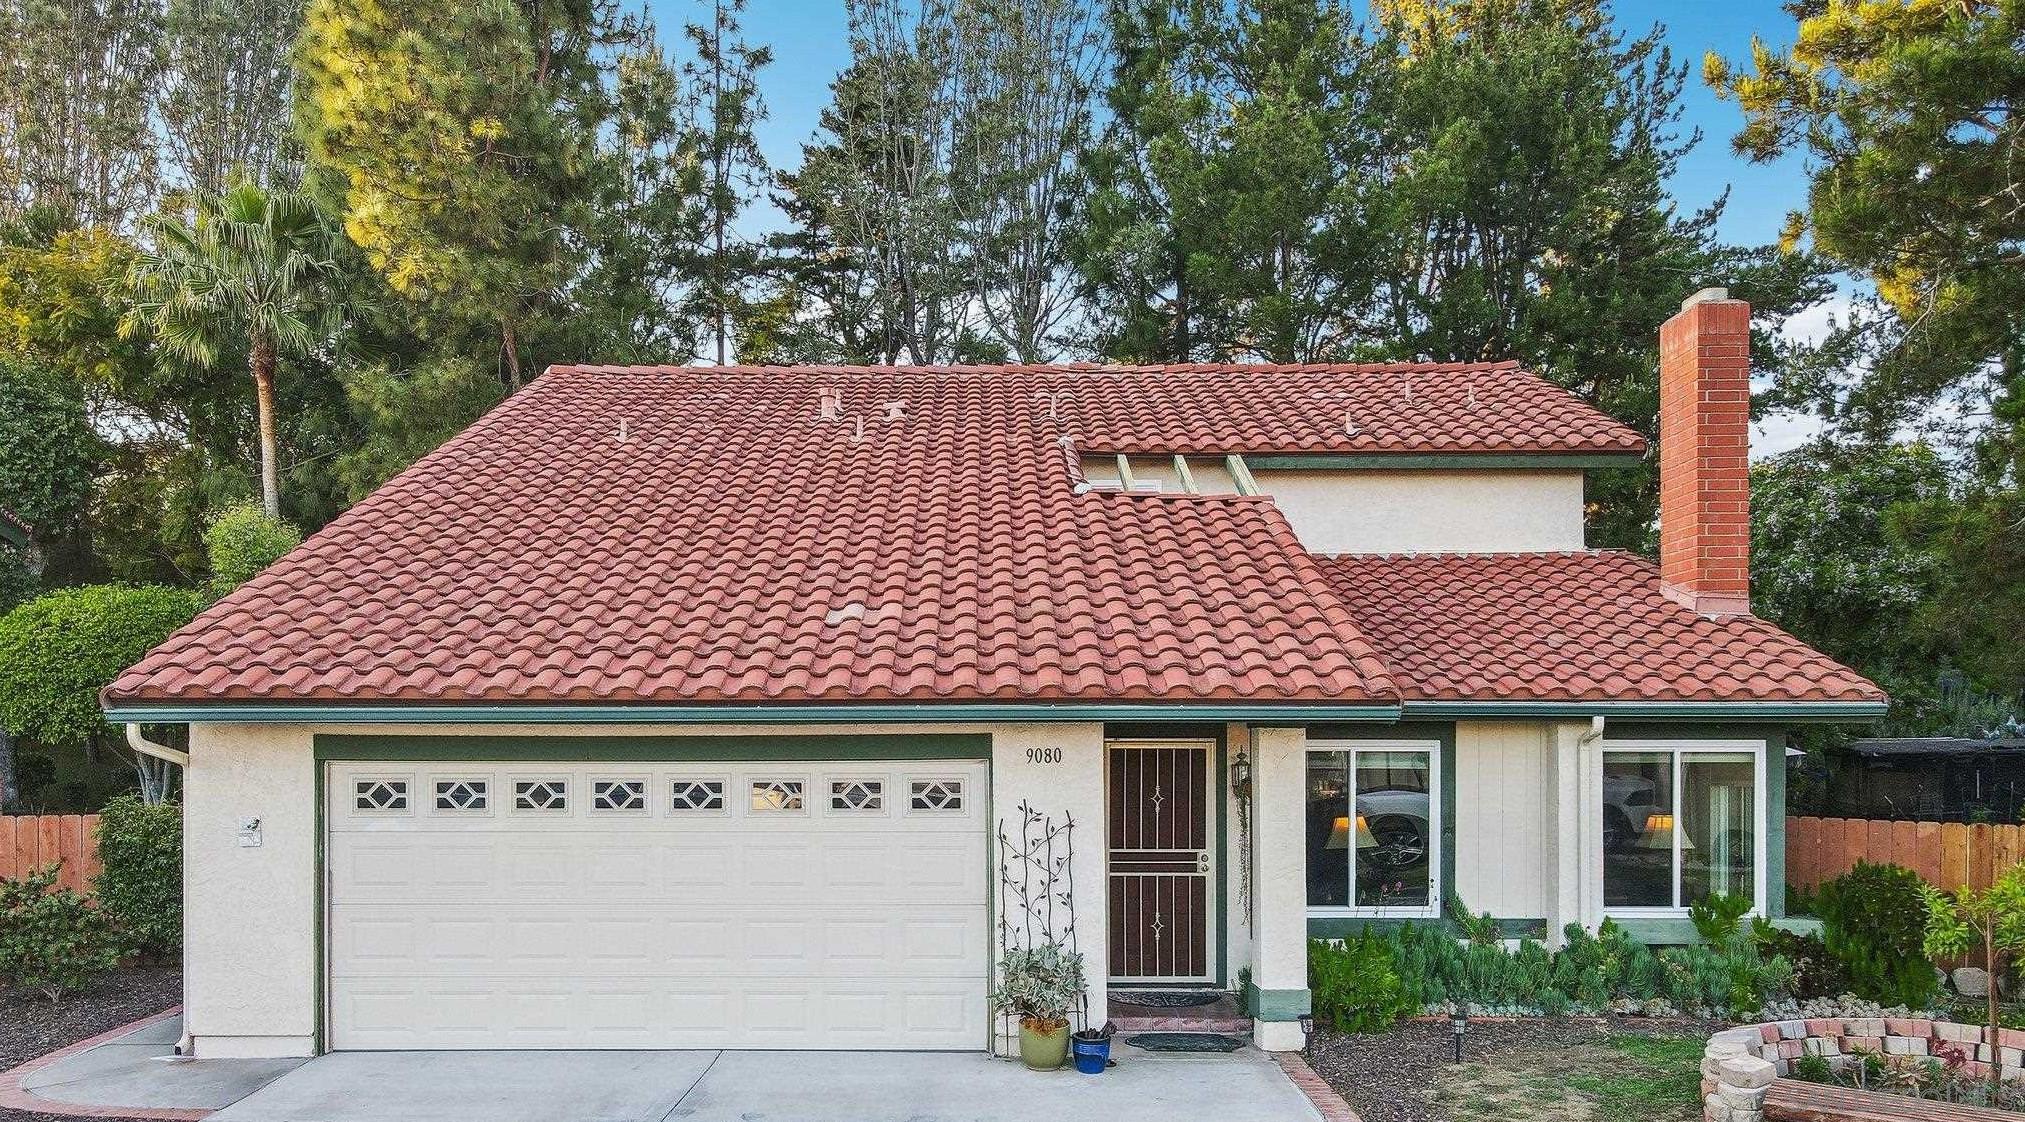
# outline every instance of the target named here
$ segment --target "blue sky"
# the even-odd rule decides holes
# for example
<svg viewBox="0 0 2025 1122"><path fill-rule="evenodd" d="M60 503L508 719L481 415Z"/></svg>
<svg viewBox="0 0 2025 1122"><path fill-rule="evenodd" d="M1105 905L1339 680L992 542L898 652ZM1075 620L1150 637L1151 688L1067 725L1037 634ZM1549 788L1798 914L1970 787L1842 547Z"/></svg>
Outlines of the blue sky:
<svg viewBox="0 0 2025 1122"><path fill-rule="evenodd" d="M1774 0L1619 0L1614 9L1619 23L1628 33L1641 34L1657 22L1665 25L1667 45L1694 68L1686 94L1685 127L1700 127L1706 138L1684 161L1671 186L1684 209L1706 204L1728 187L1732 197L1720 231L1730 242L1766 242L1775 238L1786 213L1804 203L1804 179L1798 159L1754 166L1732 155L1727 144L1742 120L1734 104L1719 101L1698 80L1702 55L1712 48L1738 60L1746 58L1754 32L1777 46L1791 40L1792 20ZM801 144L814 133L819 114L829 98L828 84L848 59L844 0L750 0L745 22L750 39L772 45L776 61L763 76L763 89L772 114L760 132L762 146L775 166L796 166ZM706 10L700 0L650 0L650 6L668 42L678 38L682 24Z"/></svg>

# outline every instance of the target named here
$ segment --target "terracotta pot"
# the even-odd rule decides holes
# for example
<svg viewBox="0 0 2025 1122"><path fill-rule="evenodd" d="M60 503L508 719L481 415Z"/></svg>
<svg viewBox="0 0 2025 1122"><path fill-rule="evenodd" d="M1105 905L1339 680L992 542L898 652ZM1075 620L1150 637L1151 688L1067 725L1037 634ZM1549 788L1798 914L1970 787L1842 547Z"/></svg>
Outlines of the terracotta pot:
<svg viewBox="0 0 2025 1122"><path fill-rule="evenodd" d="M1020 1049L1022 1058L1029 1070L1048 1071L1059 1069L1066 1060L1069 1043L1069 1025L1061 1021L1050 1031L1043 1031L1030 1027L1031 1023L1023 1020L1020 1029Z"/></svg>

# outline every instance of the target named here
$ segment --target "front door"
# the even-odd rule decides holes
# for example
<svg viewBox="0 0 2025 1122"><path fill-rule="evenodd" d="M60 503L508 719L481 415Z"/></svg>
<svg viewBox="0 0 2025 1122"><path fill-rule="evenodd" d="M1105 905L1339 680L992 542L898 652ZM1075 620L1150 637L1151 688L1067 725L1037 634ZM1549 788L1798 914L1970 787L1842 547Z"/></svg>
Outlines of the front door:
<svg viewBox="0 0 2025 1122"><path fill-rule="evenodd" d="M1211 948L1213 903L1212 802L1209 778L1213 744L1209 742L1120 742L1108 744L1108 803L1109 957L1112 981L1121 985L1215 982Z"/></svg>

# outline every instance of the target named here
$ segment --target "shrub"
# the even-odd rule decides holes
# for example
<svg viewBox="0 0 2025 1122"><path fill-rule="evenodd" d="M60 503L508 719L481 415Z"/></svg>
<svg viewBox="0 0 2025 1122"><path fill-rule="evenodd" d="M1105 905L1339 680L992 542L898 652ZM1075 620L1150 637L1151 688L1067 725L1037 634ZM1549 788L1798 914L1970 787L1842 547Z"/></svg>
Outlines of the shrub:
<svg viewBox="0 0 2025 1122"><path fill-rule="evenodd" d="M214 593L221 596L245 582L299 544L302 539L301 531L286 521L269 517L258 503L250 500L226 506L213 516L203 533Z"/></svg>
<svg viewBox="0 0 2025 1122"><path fill-rule="evenodd" d="M1744 933L1742 918L1753 908L1753 901L1746 894L1712 894L1692 903L1689 908L1689 918L1701 939L1710 944L1727 945L1739 939Z"/></svg>
<svg viewBox="0 0 2025 1122"><path fill-rule="evenodd" d="M1830 1084L1834 1082L1834 1071L1828 1060L1820 1055L1805 1055L1794 1059L1792 1070L1792 1077L1798 1080L1818 1084Z"/></svg>
<svg viewBox="0 0 2025 1122"><path fill-rule="evenodd" d="M133 794L124 794L110 801L103 809L98 827L98 850L102 868L92 883L98 904L117 927L127 947L138 954L158 960L172 956L180 950L182 930L181 862L181 808L174 803L148 804Z"/></svg>
<svg viewBox="0 0 2025 1122"><path fill-rule="evenodd" d="M1818 935L1797 933L1781 929L1759 916L1753 927L1753 939L1763 955L1781 957L1789 964L1791 972L1790 994L1800 1000L1837 996L1850 991L1847 972Z"/></svg>
<svg viewBox="0 0 2025 1122"><path fill-rule="evenodd" d="M1394 966L1394 948L1391 942L1367 932L1339 944L1323 940L1309 941L1309 971L1314 1013L1318 1023L1343 1033L1382 1032L1416 1010Z"/></svg>
<svg viewBox="0 0 2025 1122"><path fill-rule="evenodd" d="M18 606L0 620L0 722L19 735L51 745L80 745L111 731L100 712L97 694L116 676L196 614L200 601L194 592L159 586L94 585L59 589Z"/></svg>
<svg viewBox="0 0 2025 1122"><path fill-rule="evenodd" d="M1000 984L993 1001L1019 1016L1023 1025L1036 1031L1051 1032L1067 1022L1067 1013L1081 1001L1084 991L1083 961L1080 954L1052 944L1005 950L1000 963Z"/></svg>
<svg viewBox="0 0 2025 1122"><path fill-rule="evenodd" d="M1851 992L1878 1003L1920 1009L1929 1007L1937 994L1938 978L1922 947L1927 910L1921 878L1906 868L1860 862L1849 872L1821 886L1815 904L1824 926L1823 943L1846 971Z"/></svg>
<svg viewBox="0 0 2025 1122"><path fill-rule="evenodd" d="M53 1002L89 986L95 979L119 965L120 947L109 919L77 893L55 887L59 865L53 863L13 880L0 879L0 980L17 989L40 993Z"/></svg>

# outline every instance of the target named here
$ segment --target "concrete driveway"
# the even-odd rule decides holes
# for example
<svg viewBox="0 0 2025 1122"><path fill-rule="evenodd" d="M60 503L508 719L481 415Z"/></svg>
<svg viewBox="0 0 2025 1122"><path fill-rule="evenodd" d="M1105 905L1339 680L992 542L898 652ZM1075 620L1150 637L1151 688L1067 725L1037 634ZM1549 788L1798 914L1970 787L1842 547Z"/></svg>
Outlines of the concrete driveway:
<svg viewBox="0 0 2025 1122"><path fill-rule="evenodd" d="M212 1122L660 1122L679 1119L701 1122L1030 1122L1038 1118L1087 1118L1110 1122L1317 1122L1319 1115L1270 1058L1249 1050L1227 1056L1158 1056L1119 1046L1118 1066L1095 1078L1073 1072L1031 1073L1015 1063L972 1054L811 1052L478 1052L338 1053L307 1062L212 1116Z"/></svg>

